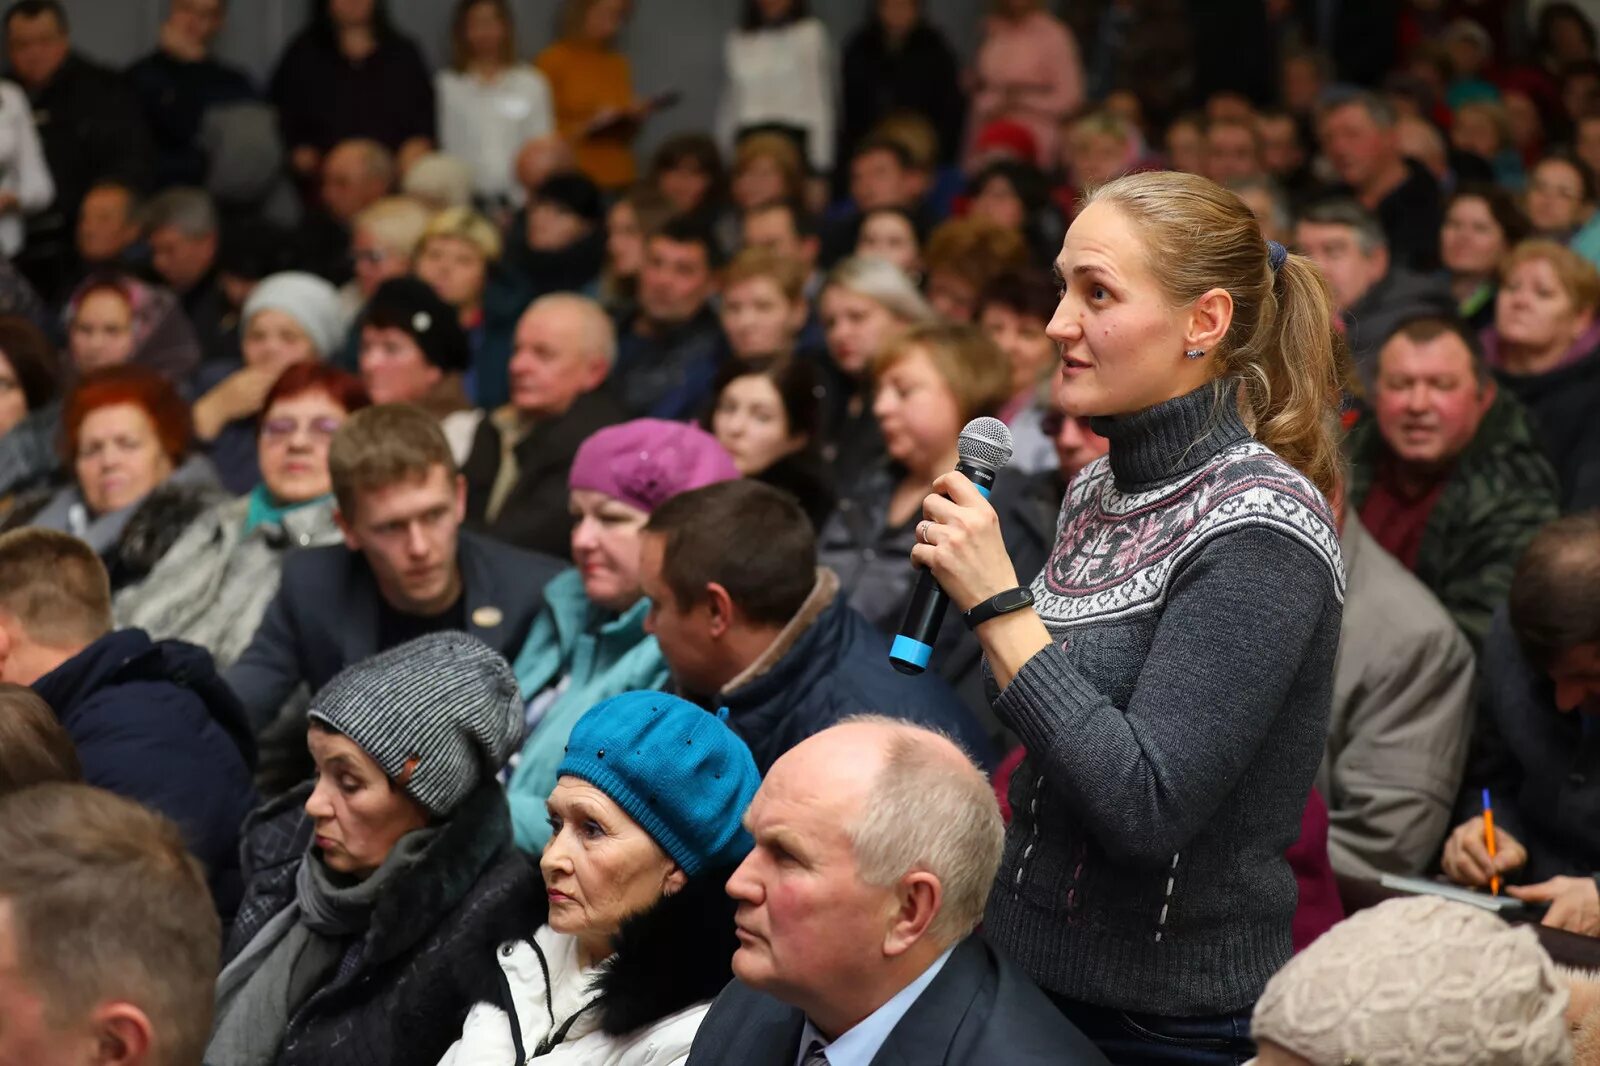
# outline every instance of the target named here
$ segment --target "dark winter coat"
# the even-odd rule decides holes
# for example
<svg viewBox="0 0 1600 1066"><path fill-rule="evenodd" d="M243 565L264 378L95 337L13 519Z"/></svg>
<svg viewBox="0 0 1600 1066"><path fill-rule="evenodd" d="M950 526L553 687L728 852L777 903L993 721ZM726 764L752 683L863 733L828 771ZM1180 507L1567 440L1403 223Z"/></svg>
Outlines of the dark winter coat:
<svg viewBox="0 0 1600 1066"><path fill-rule="evenodd" d="M1480 651L1491 616L1508 595L1513 569L1535 532L1558 516L1556 477L1534 441L1525 410L1507 391L1500 391L1483 418L1472 441L1457 460L1425 526L1414 571L1456 621L1476 649ZM1380 462L1389 450L1374 418L1359 422L1346 441L1352 469L1347 494L1350 505L1359 512L1366 501Z"/></svg>
<svg viewBox="0 0 1600 1066"><path fill-rule="evenodd" d="M816 449L809 447L779 460L767 468L751 476L755 480L789 494L801 504L815 531L822 528L838 503L832 470Z"/></svg>
<svg viewBox="0 0 1600 1066"><path fill-rule="evenodd" d="M909 111L926 117L938 135L940 163L954 163L962 143L966 109L957 57L944 33L925 20L919 21L896 47L892 46L875 14L845 44L842 57L843 101L840 140L835 159L848 160L857 145L884 119L895 113Z"/></svg>
<svg viewBox="0 0 1600 1066"><path fill-rule="evenodd" d="M608 387L630 418L647 417L680 421L696 416L707 404L727 346L716 314L708 304L688 321L663 334L647 336L637 329L643 323L640 314L618 324L618 353Z"/></svg>
<svg viewBox="0 0 1600 1066"><path fill-rule="evenodd" d="M889 641L844 600L836 575L823 569L811 595L768 650L712 700L709 706L729 708L728 724L745 740L763 774L784 753L810 736L853 715L869 713L886 715L938 729L956 741L988 771L997 764L988 736L944 680L931 673L909 676L898 673L889 662Z"/></svg>
<svg viewBox="0 0 1600 1066"><path fill-rule="evenodd" d="M208 162L199 141L202 118L208 107L255 98L255 90L246 74L209 57L195 61L183 60L159 49L130 65L125 75L141 105L158 153L156 187L204 185Z"/></svg>
<svg viewBox="0 0 1600 1066"><path fill-rule="evenodd" d="M624 421L624 414L608 391L602 390L580 396L564 416L539 420L513 448L518 476L493 520L487 519L487 508L503 459L502 431L497 425L499 415L480 421L470 455L462 468L467 482L467 525L471 529L517 547L564 559L570 558L571 522L568 512L568 471L578 448L594 431Z"/></svg>
<svg viewBox="0 0 1600 1066"><path fill-rule="evenodd" d="M304 741L304 707L297 692L315 693L345 667L380 652L380 590L364 555L341 545L292 551L285 558L278 587L249 646L225 674L256 729L264 730L261 786L269 795L294 786L310 771ZM464 531L459 535L457 553L467 631L509 658L521 648L533 619L543 605L543 587L562 567L557 560L524 552Z"/></svg>
<svg viewBox="0 0 1600 1066"><path fill-rule="evenodd" d="M1533 884L1557 876L1595 876L1600 873L1600 732L1584 712L1563 713L1557 709L1552 681L1523 655L1504 607L1494 617L1478 662L1481 676L1478 732L1454 816L1455 825L1481 813L1481 789L1491 789L1495 823L1527 848L1529 863L1510 878L1514 883Z"/></svg>
<svg viewBox="0 0 1600 1066"><path fill-rule="evenodd" d="M53 708L77 749L86 782L143 804L177 821L188 847L203 864L220 913L231 916L241 894L238 845L240 827L257 801L251 779L256 747L241 705L214 670L210 656L203 648L177 641L152 642L142 629L124 629L107 634L33 684L34 690Z"/></svg>
<svg viewBox="0 0 1600 1066"><path fill-rule="evenodd" d="M509 815L501 787L493 780L485 781L455 809L413 867L386 887L376 902L366 934L350 943L331 982L316 991L293 1015L276 1060L279 1066L435 1066L457 1035L479 993L497 982L496 947L527 928L528 915L541 905L535 873L512 846ZM294 901L297 872L311 845L314 826L303 809L311 787L307 784L256 812L246 825L243 857L248 889L224 948L224 964L240 953L269 920Z"/></svg>
<svg viewBox="0 0 1600 1066"><path fill-rule="evenodd" d="M302 32L287 47L270 81L269 96L278 111L284 143L290 149L308 145L323 153L348 138L370 138L395 151L412 138L436 139L433 83L420 50L411 39L397 33L381 34L375 52L358 62L352 62L340 51L330 33L319 25Z"/></svg>
<svg viewBox="0 0 1600 1066"><path fill-rule="evenodd" d="M1528 409L1536 437L1557 474L1561 489L1561 508L1564 514L1600 507L1600 350L1558 369L1543 374L1519 375L1496 369L1496 380Z"/></svg>

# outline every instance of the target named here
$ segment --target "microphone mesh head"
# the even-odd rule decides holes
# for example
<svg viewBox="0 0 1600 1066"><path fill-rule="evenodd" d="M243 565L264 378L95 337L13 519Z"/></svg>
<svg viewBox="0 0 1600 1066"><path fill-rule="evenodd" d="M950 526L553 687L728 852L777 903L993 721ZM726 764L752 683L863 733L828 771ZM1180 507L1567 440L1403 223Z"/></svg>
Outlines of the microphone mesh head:
<svg viewBox="0 0 1600 1066"><path fill-rule="evenodd" d="M998 470L1006 466L1012 458L1014 448L1012 435L1008 427L998 419L991 417L982 417L971 420L964 428L958 438L958 454L962 460L994 470Z"/></svg>

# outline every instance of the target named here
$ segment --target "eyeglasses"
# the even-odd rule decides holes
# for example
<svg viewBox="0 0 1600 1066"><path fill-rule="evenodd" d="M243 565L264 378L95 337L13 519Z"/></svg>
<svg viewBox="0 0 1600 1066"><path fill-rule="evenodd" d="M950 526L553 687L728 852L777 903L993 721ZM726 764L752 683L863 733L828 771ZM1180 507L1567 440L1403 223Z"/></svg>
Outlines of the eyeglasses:
<svg viewBox="0 0 1600 1066"><path fill-rule="evenodd" d="M290 439L303 429L315 440L321 442L329 442L343 424L340 419L329 417L312 418L308 423L287 417L279 417L263 421L261 428L262 436L277 441Z"/></svg>

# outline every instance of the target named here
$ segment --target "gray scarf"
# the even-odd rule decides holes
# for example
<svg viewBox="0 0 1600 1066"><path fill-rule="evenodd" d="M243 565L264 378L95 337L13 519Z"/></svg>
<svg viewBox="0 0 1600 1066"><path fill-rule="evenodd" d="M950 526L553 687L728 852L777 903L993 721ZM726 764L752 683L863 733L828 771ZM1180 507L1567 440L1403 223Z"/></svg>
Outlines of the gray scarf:
<svg viewBox="0 0 1600 1066"><path fill-rule="evenodd" d="M266 923L218 978L215 1000L215 1021L204 1061L229 1066L271 1066L294 1012L325 984L353 940L365 934L375 905L389 883L411 870L435 835L435 829L411 831L399 840L379 868L360 883L341 885L314 850L308 851L297 872L295 900Z"/></svg>

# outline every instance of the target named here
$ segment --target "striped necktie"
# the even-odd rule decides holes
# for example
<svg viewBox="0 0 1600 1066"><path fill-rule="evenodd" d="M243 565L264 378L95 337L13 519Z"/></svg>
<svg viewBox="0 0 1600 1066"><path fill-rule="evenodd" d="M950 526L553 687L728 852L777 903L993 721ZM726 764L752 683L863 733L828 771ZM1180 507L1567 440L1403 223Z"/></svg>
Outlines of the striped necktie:
<svg viewBox="0 0 1600 1066"><path fill-rule="evenodd" d="M809 1045L801 1066L831 1066L825 1051L825 1046L822 1041L815 1040Z"/></svg>

